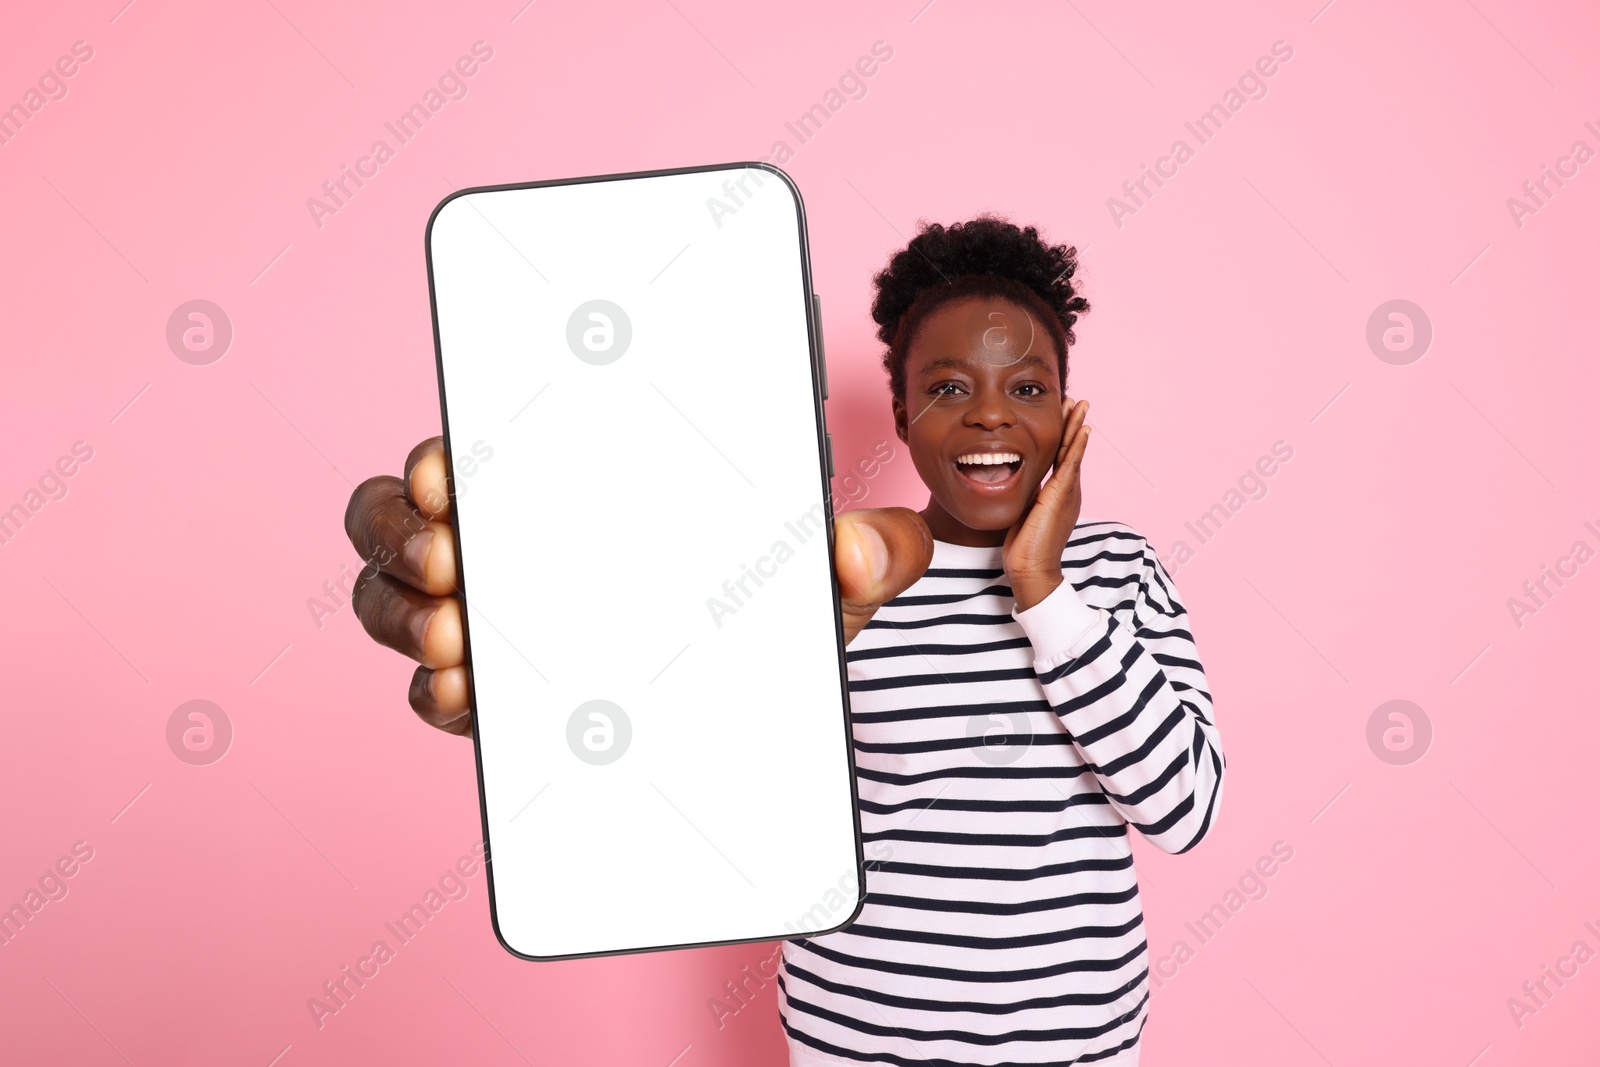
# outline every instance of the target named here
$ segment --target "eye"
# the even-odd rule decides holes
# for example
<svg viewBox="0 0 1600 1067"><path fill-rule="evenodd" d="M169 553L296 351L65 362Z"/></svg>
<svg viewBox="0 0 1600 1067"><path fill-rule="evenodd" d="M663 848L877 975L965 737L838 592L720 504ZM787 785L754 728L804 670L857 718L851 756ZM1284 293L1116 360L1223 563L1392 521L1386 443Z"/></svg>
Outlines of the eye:
<svg viewBox="0 0 1600 1067"><path fill-rule="evenodd" d="M1043 386L1036 383L1025 383L1024 385L1018 388L1030 388L1037 389L1039 393L1031 394L1035 396L1043 395L1046 391Z"/></svg>
<svg viewBox="0 0 1600 1067"><path fill-rule="evenodd" d="M958 389L961 387L956 383L947 381L938 384L929 391L930 395L943 396L954 395L954 394L942 391L947 386L951 386Z"/></svg>

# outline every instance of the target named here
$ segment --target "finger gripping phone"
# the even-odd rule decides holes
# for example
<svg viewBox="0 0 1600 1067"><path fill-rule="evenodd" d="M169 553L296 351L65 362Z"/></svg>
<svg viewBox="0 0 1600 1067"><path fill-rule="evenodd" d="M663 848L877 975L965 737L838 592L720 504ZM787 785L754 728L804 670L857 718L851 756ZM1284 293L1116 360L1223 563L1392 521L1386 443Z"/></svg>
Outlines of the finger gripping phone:
<svg viewBox="0 0 1600 1067"><path fill-rule="evenodd" d="M787 174L765 163L732 164L462 189L435 208L425 238L448 469L493 925L504 947L523 958L549 960L812 935L844 927L859 913L864 886L834 541L818 302L812 290L802 198Z"/></svg>

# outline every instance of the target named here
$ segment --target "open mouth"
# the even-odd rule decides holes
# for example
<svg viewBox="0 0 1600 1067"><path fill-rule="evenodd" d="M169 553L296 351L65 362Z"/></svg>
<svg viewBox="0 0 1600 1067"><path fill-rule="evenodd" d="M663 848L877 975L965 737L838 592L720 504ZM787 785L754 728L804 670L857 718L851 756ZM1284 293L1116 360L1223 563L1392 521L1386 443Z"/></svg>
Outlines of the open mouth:
<svg viewBox="0 0 1600 1067"><path fill-rule="evenodd" d="M961 478L970 488L983 493L999 493L1007 491L1017 483L1022 465L1022 457L1015 453L977 453L960 456L956 459L955 466Z"/></svg>

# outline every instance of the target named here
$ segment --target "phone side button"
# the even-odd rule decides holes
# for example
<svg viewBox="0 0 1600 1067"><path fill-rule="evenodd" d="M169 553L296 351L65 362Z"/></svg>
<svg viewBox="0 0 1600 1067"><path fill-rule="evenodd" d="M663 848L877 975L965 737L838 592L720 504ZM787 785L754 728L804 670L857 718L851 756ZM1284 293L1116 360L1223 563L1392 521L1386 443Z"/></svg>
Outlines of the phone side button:
<svg viewBox="0 0 1600 1067"><path fill-rule="evenodd" d="M814 292L812 296L814 319L816 326L818 369L820 374L822 396L824 400L828 399L827 376L820 307L820 297Z"/></svg>
<svg viewBox="0 0 1600 1067"><path fill-rule="evenodd" d="M830 478L834 477L834 470L831 433L825 435L827 465L828 473Z"/></svg>

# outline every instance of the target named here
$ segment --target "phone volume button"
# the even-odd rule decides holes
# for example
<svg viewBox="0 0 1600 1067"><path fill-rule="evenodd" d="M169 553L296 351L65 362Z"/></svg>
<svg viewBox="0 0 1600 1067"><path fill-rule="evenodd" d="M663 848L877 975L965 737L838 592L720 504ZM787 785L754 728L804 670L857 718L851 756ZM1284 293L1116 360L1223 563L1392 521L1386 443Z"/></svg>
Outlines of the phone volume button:
<svg viewBox="0 0 1600 1067"><path fill-rule="evenodd" d="M820 308L820 297L813 292L812 297L814 321L816 325L817 355L818 370L820 378L822 396L824 400L828 399L827 374Z"/></svg>
<svg viewBox="0 0 1600 1067"><path fill-rule="evenodd" d="M831 437L831 433L825 434L826 452L828 474L830 478L834 477L834 467Z"/></svg>

